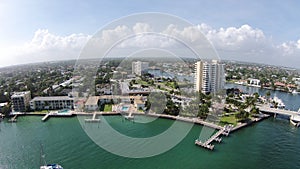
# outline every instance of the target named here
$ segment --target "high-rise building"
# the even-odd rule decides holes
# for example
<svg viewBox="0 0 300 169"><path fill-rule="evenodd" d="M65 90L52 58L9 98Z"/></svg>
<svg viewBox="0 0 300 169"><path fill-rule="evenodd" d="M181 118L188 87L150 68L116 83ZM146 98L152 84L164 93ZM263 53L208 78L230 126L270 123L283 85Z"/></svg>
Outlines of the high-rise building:
<svg viewBox="0 0 300 169"><path fill-rule="evenodd" d="M12 106L12 111L15 112L22 112L26 111L27 108L29 108L29 103L31 99L31 93L30 91L27 91L23 92L16 92L11 96Z"/></svg>
<svg viewBox="0 0 300 169"><path fill-rule="evenodd" d="M224 69L224 65L219 63L218 62L217 60L213 60L210 62L200 61L196 62L195 67L195 91L201 92L204 93L215 93L224 88L225 80Z"/></svg>
<svg viewBox="0 0 300 169"><path fill-rule="evenodd" d="M135 62L132 62L132 74L135 74L141 76L143 74L148 72L149 63L148 62L144 62L139 61Z"/></svg>

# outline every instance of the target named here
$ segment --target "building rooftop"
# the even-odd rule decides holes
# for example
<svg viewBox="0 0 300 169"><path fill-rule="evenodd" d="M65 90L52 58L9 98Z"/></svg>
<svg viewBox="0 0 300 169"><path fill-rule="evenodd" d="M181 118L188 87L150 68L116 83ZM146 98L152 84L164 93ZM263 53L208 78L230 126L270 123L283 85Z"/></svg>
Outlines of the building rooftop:
<svg viewBox="0 0 300 169"><path fill-rule="evenodd" d="M145 104L145 102L143 100L139 99L135 99L134 102L136 104Z"/></svg>
<svg viewBox="0 0 300 169"><path fill-rule="evenodd" d="M22 97L27 94L30 94L30 91L26 91L22 92L14 92L12 96L11 95L12 98L17 97Z"/></svg>
<svg viewBox="0 0 300 169"><path fill-rule="evenodd" d="M85 104L86 105L98 105L99 97L100 96L90 96L87 100Z"/></svg>
<svg viewBox="0 0 300 169"><path fill-rule="evenodd" d="M30 101L48 101L63 100L73 100L75 99L68 96L50 96L46 97L36 97Z"/></svg>

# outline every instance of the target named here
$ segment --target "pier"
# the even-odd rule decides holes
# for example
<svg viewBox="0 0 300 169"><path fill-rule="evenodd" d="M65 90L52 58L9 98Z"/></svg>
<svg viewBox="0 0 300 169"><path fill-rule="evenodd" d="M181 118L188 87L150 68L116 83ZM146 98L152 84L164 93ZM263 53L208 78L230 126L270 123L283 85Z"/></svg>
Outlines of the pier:
<svg viewBox="0 0 300 169"><path fill-rule="evenodd" d="M124 118L128 120L134 120L134 115L133 117L132 112L130 112L129 115L125 115Z"/></svg>
<svg viewBox="0 0 300 169"><path fill-rule="evenodd" d="M94 111L92 119L85 119L85 122L100 122L100 119L98 118L96 118L97 113L95 112Z"/></svg>
<svg viewBox="0 0 300 169"><path fill-rule="evenodd" d="M203 147L207 149L212 150L214 149L214 145L212 144L210 144L214 141L219 142L219 144L222 140L221 135L223 135L228 136L232 128L232 126L227 125L225 126L216 133L210 137L207 141L203 142L201 140L197 139L195 141L195 145L197 145Z"/></svg>
<svg viewBox="0 0 300 169"><path fill-rule="evenodd" d="M52 111L48 113L41 119L44 123L47 119L48 120L50 117L69 117L73 116L73 113L71 112L64 112L56 111Z"/></svg>
<svg viewBox="0 0 300 169"><path fill-rule="evenodd" d="M15 116L14 114L14 117L13 117L7 121L12 122L17 122L17 113Z"/></svg>
<svg viewBox="0 0 300 169"><path fill-rule="evenodd" d="M47 113L42 119L43 122L47 120L47 119L50 115L50 113Z"/></svg>

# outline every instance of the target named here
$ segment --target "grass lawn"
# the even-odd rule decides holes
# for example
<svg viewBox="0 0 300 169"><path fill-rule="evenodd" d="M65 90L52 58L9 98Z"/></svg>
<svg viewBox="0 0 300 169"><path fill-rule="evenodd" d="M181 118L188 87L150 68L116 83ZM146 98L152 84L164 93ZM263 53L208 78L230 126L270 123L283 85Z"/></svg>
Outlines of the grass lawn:
<svg viewBox="0 0 300 169"><path fill-rule="evenodd" d="M235 126L237 125L237 121L235 117L235 115L231 115L229 116L225 116L221 117L220 122L221 125L232 124Z"/></svg>
<svg viewBox="0 0 300 169"><path fill-rule="evenodd" d="M33 114L44 114L48 113L48 110L43 110L41 111L35 111L31 113Z"/></svg>
<svg viewBox="0 0 300 169"><path fill-rule="evenodd" d="M111 112L112 110L112 104L105 104L104 108L104 112Z"/></svg>
<svg viewBox="0 0 300 169"><path fill-rule="evenodd" d="M147 82L140 79L138 80L136 80L136 82L137 84L146 85L146 86L149 85Z"/></svg>

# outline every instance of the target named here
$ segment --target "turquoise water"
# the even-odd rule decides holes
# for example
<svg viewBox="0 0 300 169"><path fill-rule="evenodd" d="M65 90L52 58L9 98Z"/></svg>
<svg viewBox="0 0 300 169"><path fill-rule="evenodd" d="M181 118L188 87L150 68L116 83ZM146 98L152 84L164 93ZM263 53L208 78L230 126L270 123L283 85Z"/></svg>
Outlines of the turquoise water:
<svg viewBox="0 0 300 169"><path fill-rule="evenodd" d="M59 110L58 113L67 113L71 110L65 109L61 110Z"/></svg>
<svg viewBox="0 0 300 169"><path fill-rule="evenodd" d="M122 111L128 111L129 109L129 107L127 106L123 106L122 109Z"/></svg>
<svg viewBox="0 0 300 169"><path fill-rule="evenodd" d="M25 117L18 117L18 122L14 123L0 122L0 169L9 169L26 168L30 169L39 168L40 154L40 144L44 144L43 145L47 163L59 163L66 169L140 169L151 169L155 168L160 169L239 169L285 169L300 168L300 129L290 125L288 120L277 118L278 119L271 118L233 133L229 137L225 137L220 144L215 143L215 150L212 152L194 145L194 140L199 137L202 127L195 125L183 140L176 146L170 150L162 154L152 157L137 159L121 157L113 154L103 149L93 142L87 135L85 131L89 128L99 129L103 128L103 117L107 120L111 126L119 132L129 136L141 138L154 136L168 129L175 121L164 119L157 119L150 123L138 123L124 120L121 116L108 116L102 117L101 123L87 123L82 126L76 117L66 118L51 118L46 122L41 122L41 116L27 116ZM289 103L296 104L296 102L286 100L286 105L292 107L297 105L290 105ZM289 95L285 98L297 99L300 96ZM113 139L108 133L105 138ZM182 128L188 124L181 122ZM141 148L148 146L146 144L138 147ZM139 116L138 118L151 118ZM284 93L276 93L279 94L284 96Z"/></svg>

